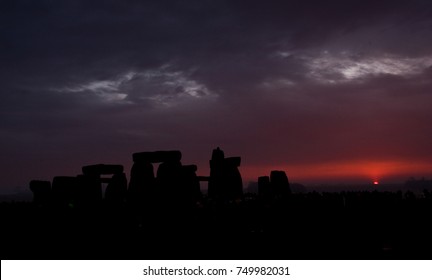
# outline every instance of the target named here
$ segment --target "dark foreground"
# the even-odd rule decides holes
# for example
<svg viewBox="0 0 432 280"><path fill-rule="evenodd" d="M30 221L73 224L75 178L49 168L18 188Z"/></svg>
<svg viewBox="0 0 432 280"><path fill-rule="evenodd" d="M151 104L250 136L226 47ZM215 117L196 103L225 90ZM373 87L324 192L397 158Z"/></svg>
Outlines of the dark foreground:
<svg viewBox="0 0 432 280"><path fill-rule="evenodd" d="M193 207L181 207L162 201L151 201L141 206L124 204L113 207L103 204L89 208L38 206L32 203L1 203L2 226L1 259L432 259L432 231L430 224L432 209L432 200L429 193L416 197L409 193L354 192L349 193L326 193L294 194L284 199L265 201L253 195L248 195L241 200L230 202L215 202L204 198Z"/></svg>

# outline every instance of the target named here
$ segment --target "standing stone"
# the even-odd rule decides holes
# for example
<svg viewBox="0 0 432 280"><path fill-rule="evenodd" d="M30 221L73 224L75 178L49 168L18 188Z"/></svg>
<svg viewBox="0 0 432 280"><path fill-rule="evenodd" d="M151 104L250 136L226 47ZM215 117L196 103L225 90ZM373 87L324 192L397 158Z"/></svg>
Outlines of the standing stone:
<svg viewBox="0 0 432 280"><path fill-rule="evenodd" d="M179 186L179 192L177 192L181 200L183 200L185 206L193 206L198 201L201 196L200 188L200 184L197 175L196 176L197 166L195 165L186 165L181 167L181 170Z"/></svg>
<svg viewBox="0 0 432 280"><path fill-rule="evenodd" d="M152 199L156 194L155 179L153 166L150 162L140 161L134 163L131 169L129 186L127 195L128 201L137 206L142 203L147 199Z"/></svg>
<svg viewBox="0 0 432 280"><path fill-rule="evenodd" d="M133 160L135 163L138 162L157 163L166 162L177 162L181 161L182 155L180 151L175 150L173 151L162 151L148 152L144 152L134 153L133 156Z"/></svg>
<svg viewBox="0 0 432 280"><path fill-rule="evenodd" d="M32 180L29 185L30 185L30 189L33 193L33 201L36 205L45 206L49 205L51 201L51 183L48 181L46 181Z"/></svg>
<svg viewBox="0 0 432 280"><path fill-rule="evenodd" d="M173 200L178 199L178 197L181 193L181 188L179 188L179 184L181 181L182 165L180 161L165 161L159 165L157 172L157 185L159 189L163 199Z"/></svg>
<svg viewBox="0 0 432 280"><path fill-rule="evenodd" d="M54 205L60 207L67 207L72 208L76 206L77 197L78 189L78 181L76 177L64 176L57 176L53 178L52 185L52 197Z"/></svg>
<svg viewBox="0 0 432 280"><path fill-rule="evenodd" d="M78 182L77 191L77 204L81 207L95 207L99 205L102 200L102 184L99 175L95 174L88 174L86 175L78 175L77 178Z"/></svg>
<svg viewBox="0 0 432 280"><path fill-rule="evenodd" d="M209 196L215 199L220 200L233 200L241 197L243 193L243 185L241 175L238 169L240 165L241 161L241 157L235 157L225 158L223 151L219 148L214 149L212 153L212 157L210 161L210 175L208 187L208 192Z"/></svg>
<svg viewBox="0 0 432 280"><path fill-rule="evenodd" d="M118 173L113 175L105 191L105 201L110 205L120 205L124 203L126 199L127 191L127 181L125 173L121 172L123 173Z"/></svg>
<svg viewBox="0 0 432 280"><path fill-rule="evenodd" d="M291 191L287 175L284 171L280 171L274 170L275 171L271 171L270 177L271 185L275 195L278 196L285 196L291 194Z"/></svg>
<svg viewBox="0 0 432 280"><path fill-rule="evenodd" d="M123 173L123 167L122 165L108 164L95 164L97 165L82 166L82 171L84 175L98 175L96 176L104 175L119 174Z"/></svg>

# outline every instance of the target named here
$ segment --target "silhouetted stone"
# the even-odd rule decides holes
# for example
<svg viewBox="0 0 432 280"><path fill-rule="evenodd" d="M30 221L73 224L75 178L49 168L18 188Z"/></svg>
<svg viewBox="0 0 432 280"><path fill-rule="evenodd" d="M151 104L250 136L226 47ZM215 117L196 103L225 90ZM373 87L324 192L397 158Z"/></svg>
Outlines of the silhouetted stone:
<svg viewBox="0 0 432 280"><path fill-rule="evenodd" d="M210 161L210 176L208 188L208 192L209 196L216 199L229 200L235 199L241 197L243 193L243 185L241 175L238 169L240 165L241 161L241 157L236 157L224 158L224 153L219 147L214 149L212 153L212 157Z"/></svg>
<svg viewBox="0 0 432 280"><path fill-rule="evenodd" d="M182 168L182 172L188 173L193 174L191 173L195 174L198 168L197 169L197 165L182 165L181 170Z"/></svg>
<svg viewBox="0 0 432 280"><path fill-rule="evenodd" d="M216 162L221 161L225 158L224 153L218 146L217 148L213 150L212 154L212 158L211 159Z"/></svg>
<svg viewBox="0 0 432 280"><path fill-rule="evenodd" d="M78 179L80 183L78 200L80 205L87 207L99 204L102 200L102 183L108 183L107 190L109 203L117 200L122 202L125 198L124 188L125 186L127 191L127 183L123 182L126 178L123 172L123 165L107 164L97 164L95 165L90 165L82 167L82 171L84 175L79 175ZM111 177L101 177L101 175L114 175ZM117 198L113 198L114 193L115 194L120 196Z"/></svg>
<svg viewBox="0 0 432 280"><path fill-rule="evenodd" d="M53 178L52 185L52 194L53 204L62 207L76 207L76 201L78 190L78 181L76 177L64 176L57 176Z"/></svg>
<svg viewBox="0 0 432 280"><path fill-rule="evenodd" d="M127 181L126 177L124 173L116 173L118 174L114 174L105 191L105 198L106 202L112 205L114 204L117 205L124 203L126 199L127 191Z"/></svg>
<svg viewBox="0 0 432 280"><path fill-rule="evenodd" d="M133 156L133 160L135 163L139 162L158 163L170 161L177 162L181 161L182 155L180 151L174 150L176 151L162 151L148 152L144 152L134 153Z"/></svg>
<svg viewBox="0 0 432 280"><path fill-rule="evenodd" d="M166 189L165 194L169 194L169 190L173 190L178 183L181 175L182 167L181 163L178 161L167 161L160 164L158 169L157 172L157 179L160 189L161 187L164 191Z"/></svg>
<svg viewBox="0 0 432 280"><path fill-rule="evenodd" d="M220 198L223 196L224 180L224 152L218 147L213 150L211 160L209 161L210 165L210 176L208 186L208 193L209 197L216 198Z"/></svg>
<svg viewBox="0 0 432 280"><path fill-rule="evenodd" d="M30 185L30 189L33 193L33 202L37 204L38 205L47 205L50 203L51 197L51 183L48 181L46 181L32 180L29 185Z"/></svg>
<svg viewBox="0 0 432 280"><path fill-rule="evenodd" d="M239 167L241 163L241 157L228 157L230 158L225 158L224 163L226 165L232 167Z"/></svg>
<svg viewBox="0 0 432 280"><path fill-rule="evenodd" d="M153 165L149 162L142 161L144 162L135 162L131 168L130 179L128 190L128 200L136 206L144 201L144 199L154 197L156 194L155 183L155 179Z"/></svg>
<svg viewBox="0 0 432 280"><path fill-rule="evenodd" d="M290 186L289 183L288 178L285 172L284 171L280 171L274 170L275 171L271 171L270 178L271 185L275 195L278 196L285 196L291 194Z"/></svg>
<svg viewBox="0 0 432 280"><path fill-rule="evenodd" d="M122 165L104 164L95 164L97 165L82 166L82 171L84 175L93 175L91 174L99 175L103 175L118 174L123 173L123 167Z"/></svg>
<svg viewBox="0 0 432 280"><path fill-rule="evenodd" d="M89 174L87 175L77 175L78 187L78 191L76 197L77 202L78 206L83 207L97 207L102 200L102 185L100 177L98 174Z"/></svg>
<svg viewBox="0 0 432 280"><path fill-rule="evenodd" d="M133 154L134 165L132 167L128 195L129 199L139 203L145 202L146 204L161 205L164 207L172 207L193 205L201 195L199 181L196 175L197 165L189 165L183 166L180 161L181 159L181 151L158 151L156 152L143 152ZM161 162L156 173L155 179L152 163Z"/></svg>
<svg viewBox="0 0 432 280"><path fill-rule="evenodd" d="M224 162L225 162L225 183L227 187L226 190L227 197L231 199L236 199L241 197L243 193L243 184L240 172L239 173L238 167L240 166L241 158L239 157L233 157L231 158L226 158Z"/></svg>
<svg viewBox="0 0 432 280"><path fill-rule="evenodd" d="M190 206L194 205L201 196L200 185L197 174L196 176L197 166L195 165L186 165L181 167L181 172L179 186L179 199L184 200L185 205L190 205Z"/></svg>

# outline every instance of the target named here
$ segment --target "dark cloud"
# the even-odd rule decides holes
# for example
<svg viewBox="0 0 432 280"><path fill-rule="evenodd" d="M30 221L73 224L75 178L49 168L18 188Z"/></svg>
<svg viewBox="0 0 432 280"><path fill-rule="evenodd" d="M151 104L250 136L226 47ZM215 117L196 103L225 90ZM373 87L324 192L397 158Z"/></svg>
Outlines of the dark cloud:
<svg viewBox="0 0 432 280"><path fill-rule="evenodd" d="M197 163L205 174L212 147L221 146L230 154L242 154L244 167L286 166L369 160L397 160L431 162L432 156L428 147L432 137L429 127L432 98L432 5L428 1L123 1L2 1L0 11L0 98L2 167L2 188L26 184L32 178L48 177L59 173L78 172L82 164L102 161L128 164L133 151L176 148L184 150L185 161Z"/></svg>

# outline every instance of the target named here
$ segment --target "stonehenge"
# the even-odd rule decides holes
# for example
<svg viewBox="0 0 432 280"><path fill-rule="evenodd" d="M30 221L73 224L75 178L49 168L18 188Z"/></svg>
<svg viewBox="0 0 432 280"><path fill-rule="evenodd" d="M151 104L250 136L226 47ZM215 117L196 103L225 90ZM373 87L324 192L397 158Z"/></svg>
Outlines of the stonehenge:
<svg viewBox="0 0 432 280"><path fill-rule="evenodd" d="M233 157L225 158L224 152L218 147L212 151L212 157L210 161L210 174L208 186L208 195L212 198L218 200L233 200L241 197L243 193L243 187L242 178L238 168L241 162L241 157Z"/></svg>
<svg viewBox="0 0 432 280"><path fill-rule="evenodd" d="M31 180L29 186L30 184L30 190L33 192L35 204L44 206L49 204L51 200L51 181Z"/></svg>
<svg viewBox="0 0 432 280"><path fill-rule="evenodd" d="M241 157L225 157L225 153L218 147L212 151L210 162L210 176L197 176L197 165L182 165L182 152L175 150L132 153L133 164L130 170L129 183L126 177L123 165L115 164L99 164L82 166L82 174L75 176L55 176L51 182L34 180L30 182L30 188L33 194L35 204L74 208L79 207L83 208L96 206L102 203L112 206L128 204L140 207L144 205L163 205L171 207L187 207L194 206L202 196L200 189L200 182L208 182L208 196L212 201L219 202L234 201L243 197L243 183L239 168L241 164ZM278 170L272 170L269 176L262 176L258 178L258 193L260 197L269 198L285 197L291 194L290 184L286 172ZM103 186L106 186L104 195L102 192Z"/></svg>
<svg viewBox="0 0 432 280"><path fill-rule="evenodd" d="M286 171L274 170L270 172L270 176L262 176L258 177L258 192L259 196L265 199L271 199L275 198L286 197L291 194L291 190L288 178L285 172Z"/></svg>

